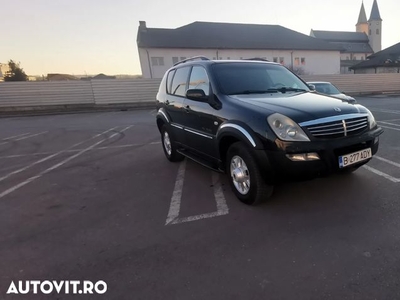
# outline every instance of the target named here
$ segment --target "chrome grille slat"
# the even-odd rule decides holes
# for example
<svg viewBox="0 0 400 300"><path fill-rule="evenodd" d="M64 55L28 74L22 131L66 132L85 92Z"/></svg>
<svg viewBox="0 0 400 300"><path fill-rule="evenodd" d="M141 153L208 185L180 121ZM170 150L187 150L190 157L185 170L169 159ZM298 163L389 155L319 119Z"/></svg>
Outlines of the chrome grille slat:
<svg viewBox="0 0 400 300"><path fill-rule="evenodd" d="M347 128L347 132L357 131L356 130L367 128L366 127L365 125L364 125L356 128L348 129Z"/></svg>
<svg viewBox="0 0 400 300"><path fill-rule="evenodd" d="M322 123L316 123L312 121L306 123L313 124L309 126L304 126L313 137L320 139L326 138L327 139L338 138L351 135L354 135L363 131L368 128L368 117L366 116L359 117L359 116L349 117L351 118L345 117L342 119L337 119L333 121Z"/></svg>

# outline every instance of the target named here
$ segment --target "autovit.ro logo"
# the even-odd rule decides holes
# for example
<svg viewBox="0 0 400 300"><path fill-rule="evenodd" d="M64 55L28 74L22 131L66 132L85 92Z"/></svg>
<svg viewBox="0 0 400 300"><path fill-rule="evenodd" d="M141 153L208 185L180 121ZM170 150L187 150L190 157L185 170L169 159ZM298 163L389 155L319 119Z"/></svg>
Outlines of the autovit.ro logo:
<svg viewBox="0 0 400 300"><path fill-rule="evenodd" d="M58 294L105 294L107 290L107 284L102 280L95 282L85 280L85 281L74 280L66 281L51 281L47 280L43 281L35 280L30 280L26 281L19 281L15 284L13 280L8 289L7 294L30 294L28 293L36 294L40 293L45 294L57 293Z"/></svg>

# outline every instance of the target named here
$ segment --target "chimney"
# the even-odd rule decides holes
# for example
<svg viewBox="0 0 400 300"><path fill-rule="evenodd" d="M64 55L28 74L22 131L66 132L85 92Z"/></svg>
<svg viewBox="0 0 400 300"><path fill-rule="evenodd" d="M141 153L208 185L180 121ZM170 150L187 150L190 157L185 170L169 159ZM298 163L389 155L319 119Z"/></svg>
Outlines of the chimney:
<svg viewBox="0 0 400 300"><path fill-rule="evenodd" d="M147 31L146 21L139 21L139 30L142 31Z"/></svg>

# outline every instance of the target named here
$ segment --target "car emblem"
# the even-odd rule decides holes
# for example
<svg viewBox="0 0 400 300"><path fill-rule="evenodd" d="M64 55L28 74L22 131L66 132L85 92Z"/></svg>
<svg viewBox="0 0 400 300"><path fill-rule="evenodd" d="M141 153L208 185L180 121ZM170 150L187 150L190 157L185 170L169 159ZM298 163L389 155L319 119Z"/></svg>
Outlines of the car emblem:
<svg viewBox="0 0 400 300"><path fill-rule="evenodd" d="M333 109L338 112L342 111L341 110L340 108L336 107Z"/></svg>

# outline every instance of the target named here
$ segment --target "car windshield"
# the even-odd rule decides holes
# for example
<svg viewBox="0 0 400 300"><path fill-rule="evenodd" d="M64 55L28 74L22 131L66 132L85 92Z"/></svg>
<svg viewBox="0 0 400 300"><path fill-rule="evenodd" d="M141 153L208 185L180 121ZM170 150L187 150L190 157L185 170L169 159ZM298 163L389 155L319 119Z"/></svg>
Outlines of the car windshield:
<svg viewBox="0 0 400 300"><path fill-rule="evenodd" d="M341 93L335 86L329 83L312 83L315 87L317 91L321 93L330 95L339 94Z"/></svg>
<svg viewBox="0 0 400 300"><path fill-rule="evenodd" d="M280 65L261 63L218 63L213 66L214 74L219 85L221 92L228 95L247 94L270 93L274 92L279 93L309 91L308 86L295 75L284 67Z"/></svg>

